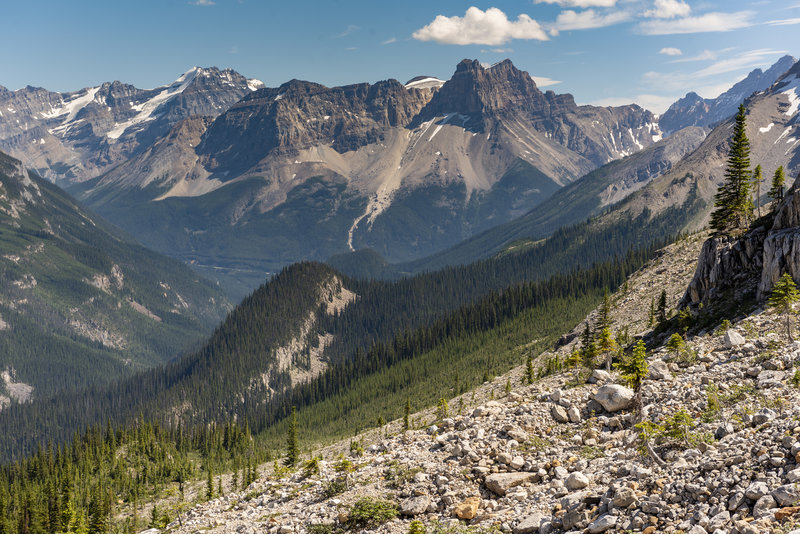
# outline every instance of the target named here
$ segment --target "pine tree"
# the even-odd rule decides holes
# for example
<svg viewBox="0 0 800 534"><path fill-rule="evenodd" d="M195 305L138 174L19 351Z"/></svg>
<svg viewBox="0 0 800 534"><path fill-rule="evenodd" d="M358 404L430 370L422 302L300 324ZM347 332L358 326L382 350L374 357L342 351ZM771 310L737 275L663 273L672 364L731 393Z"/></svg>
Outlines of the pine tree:
<svg viewBox="0 0 800 534"><path fill-rule="evenodd" d="M581 338L581 353L584 364L588 367L593 367L595 358L597 353L597 347L595 343L594 335L588 322L588 320Z"/></svg>
<svg viewBox="0 0 800 534"><path fill-rule="evenodd" d="M772 180L772 183L768 195L773 201L774 206L777 207L777 205L782 199L784 194L785 174L783 166L779 166L776 170Z"/></svg>
<svg viewBox="0 0 800 534"><path fill-rule="evenodd" d="M598 318L596 328L597 332L607 328L610 330L611 326L611 300L607 289L604 294L603 301L599 309Z"/></svg>
<svg viewBox="0 0 800 534"><path fill-rule="evenodd" d="M800 299L800 294L792 277L788 273L784 273L774 287L768 301L771 306L776 308L784 315L786 322L787 335L790 342L793 341L791 325L792 305Z"/></svg>
<svg viewBox="0 0 800 534"><path fill-rule="evenodd" d="M639 340L634 347L632 353L629 357L623 359L617 366L620 370L623 378L635 392L634 401L634 411L639 412L642 406L641 395L641 386L644 379L647 375L649 369L647 361L646 348L643 341Z"/></svg>
<svg viewBox="0 0 800 534"><path fill-rule="evenodd" d="M597 344L598 349L604 360L606 369L610 371L611 367L613 353L617 348L617 344L613 337L609 327L605 327L601 332L598 339Z"/></svg>
<svg viewBox="0 0 800 534"><path fill-rule="evenodd" d="M214 497L214 492L213 477L211 468L210 467L207 469L206 492L206 500L209 501Z"/></svg>
<svg viewBox="0 0 800 534"><path fill-rule="evenodd" d="M761 184L764 180L761 165L757 165L753 173L752 183L755 188L755 202L757 213L758 218L762 217L761 216Z"/></svg>
<svg viewBox="0 0 800 534"><path fill-rule="evenodd" d="M530 353L527 358L526 365L526 372L525 376L526 384L531 385L535 378L535 374L533 362L533 357Z"/></svg>
<svg viewBox="0 0 800 534"><path fill-rule="evenodd" d="M667 318L666 314L667 308L667 299L666 290L662 290L661 294L660 294L657 306L657 317L659 325L666 322Z"/></svg>
<svg viewBox="0 0 800 534"><path fill-rule="evenodd" d="M297 427L296 408L292 406L287 437L286 457L284 461L285 465L290 467L294 467L299 459L300 454L299 449L297 433Z"/></svg>
<svg viewBox="0 0 800 534"><path fill-rule="evenodd" d="M720 187L715 197L715 209L711 216L711 221L710 225L716 235L728 235L737 230L746 227L752 218L753 212L753 206L750 194L750 145L746 133L746 110L742 103L735 118L734 131L732 136L725 174L725 181Z"/></svg>
<svg viewBox="0 0 800 534"><path fill-rule="evenodd" d="M674 333L669 339L665 347L669 350L674 351L676 359L678 357L680 352L685 345L683 338L680 334Z"/></svg>
<svg viewBox="0 0 800 534"><path fill-rule="evenodd" d="M410 427L410 421L409 421L411 410L410 397L407 397L404 410L403 423L403 427L404 431L408 431Z"/></svg>

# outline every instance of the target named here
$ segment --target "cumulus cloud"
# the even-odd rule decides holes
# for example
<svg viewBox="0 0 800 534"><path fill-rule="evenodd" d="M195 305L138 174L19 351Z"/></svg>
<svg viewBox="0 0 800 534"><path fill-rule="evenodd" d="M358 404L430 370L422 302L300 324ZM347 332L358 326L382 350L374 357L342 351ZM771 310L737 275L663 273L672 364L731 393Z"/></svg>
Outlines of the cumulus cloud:
<svg viewBox="0 0 800 534"><path fill-rule="evenodd" d="M511 21L502 10L493 7L483 11L476 7L470 7L463 17L456 16L450 17L439 15L430 23L412 34L413 38L422 41L433 41L438 43L463 45L478 44L493 46L502 45L514 39L548 40L546 33L538 22L525 14L520 14L516 21Z"/></svg>
<svg viewBox="0 0 800 534"><path fill-rule="evenodd" d="M639 24L638 28L641 33L649 35L688 34L706 32L724 32L751 26L754 12L750 11L742 11L731 13L714 12L694 17L688 17L668 20L664 19L646 21Z"/></svg>
<svg viewBox="0 0 800 534"><path fill-rule="evenodd" d="M651 10L645 11L644 15L651 18L668 19L678 17L685 17L689 15L691 10L690 6L681 0L655 0L653 9Z"/></svg>
<svg viewBox="0 0 800 534"><path fill-rule="evenodd" d="M571 10L566 10L560 13L551 28L556 32L563 31L589 29L609 26L629 20L631 17L630 13L624 11L601 14L590 9L584 11L578 12Z"/></svg>
<svg viewBox="0 0 800 534"><path fill-rule="evenodd" d="M660 54L671 56L681 56L683 52L679 49L674 47L664 47L659 51L659 55Z"/></svg>
<svg viewBox="0 0 800 534"><path fill-rule="evenodd" d="M566 7L582 8L595 7L611 7L615 6L617 0L534 0L534 3L558 4L559 6Z"/></svg>

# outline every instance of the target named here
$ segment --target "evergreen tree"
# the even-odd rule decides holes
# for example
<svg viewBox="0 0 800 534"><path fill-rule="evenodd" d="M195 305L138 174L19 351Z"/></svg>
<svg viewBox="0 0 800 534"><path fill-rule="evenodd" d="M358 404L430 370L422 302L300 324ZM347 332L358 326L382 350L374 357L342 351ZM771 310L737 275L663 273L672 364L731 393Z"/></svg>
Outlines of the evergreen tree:
<svg viewBox="0 0 800 534"><path fill-rule="evenodd" d="M623 378L635 392L634 401L634 411L640 412L642 407L641 388L642 383L647 375L649 369L647 361L646 348L643 341L639 340L634 347L632 353L629 357L623 359L617 366L620 370Z"/></svg>
<svg viewBox="0 0 800 534"><path fill-rule="evenodd" d="M410 419L409 421L411 410L410 397L407 396L404 410L403 421L403 430L408 431L410 427Z"/></svg>
<svg viewBox="0 0 800 534"><path fill-rule="evenodd" d="M762 217L761 216L761 184L764 180L761 165L757 165L753 173L753 177L752 182L755 189L755 202L757 213L758 218Z"/></svg>
<svg viewBox="0 0 800 534"><path fill-rule="evenodd" d="M603 357L605 364L606 370L610 371L614 351L617 349L617 344L613 337L609 327L605 327L601 332L597 342L597 346L600 353Z"/></svg>
<svg viewBox="0 0 800 534"><path fill-rule="evenodd" d="M772 180L772 183L768 195L773 201L774 206L777 207L777 205L782 199L784 195L785 174L783 166L779 166L776 170Z"/></svg>
<svg viewBox="0 0 800 534"><path fill-rule="evenodd" d="M682 336L678 333L674 333L669 339L665 347L669 350L674 351L676 359L678 357L680 352L683 348L685 344Z"/></svg>
<svg viewBox="0 0 800 534"><path fill-rule="evenodd" d="M528 385L532 384L535 378L535 374L533 362L533 357L530 353L527 358L526 365L525 381Z"/></svg>
<svg viewBox="0 0 800 534"><path fill-rule="evenodd" d="M209 501L214 497L214 492L213 477L211 468L210 467L207 469L206 492L206 500Z"/></svg>
<svg viewBox="0 0 800 534"><path fill-rule="evenodd" d="M88 534L106 534L108 527L108 515L102 495L102 492L98 489L95 490L92 494L89 506L89 513Z"/></svg>
<svg viewBox="0 0 800 534"><path fill-rule="evenodd" d="M648 327L652 327L654 325L655 321L655 300L651 297L648 319L648 324L647 322Z"/></svg>
<svg viewBox="0 0 800 534"><path fill-rule="evenodd" d="M611 300L607 289L604 293L603 301L599 309L598 320L596 326L596 331L601 331L607 328L610 330L611 326Z"/></svg>
<svg viewBox="0 0 800 534"><path fill-rule="evenodd" d="M661 294L660 294L657 306L657 317L659 325L666 322L667 318L666 314L667 308L667 299L666 290L662 290Z"/></svg>
<svg viewBox="0 0 800 534"><path fill-rule="evenodd" d="M788 273L784 273L774 287L768 301L771 306L776 308L784 315L786 322L787 335L790 342L793 341L791 325L792 306L800 299L800 294L792 277Z"/></svg>
<svg viewBox="0 0 800 534"><path fill-rule="evenodd" d="M595 358L597 353L597 346L595 342L594 335L588 322L588 320L581 338L581 353L584 365L588 367L593 367Z"/></svg>
<svg viewBox="0 0 800 534"><path fill-rule="evenodd" d="M753 206L750 194L750 145L746 133L746 119L745 108L742 103L735 118L734 131L732 136L725 174L725 181L720 187L715 197L715 209L711 216L711 221L710 225L716 235L729 235L734 231L746 227L752 218L753 212Z"/></svg>
<svg viewBox="0 0 800 534"><path fill-rule="evenodd" d="M284 461L285 465L293 468L297 463L300 456L297 433L297 425L296 408L292 406L287 437L286 457Z"/></svg>

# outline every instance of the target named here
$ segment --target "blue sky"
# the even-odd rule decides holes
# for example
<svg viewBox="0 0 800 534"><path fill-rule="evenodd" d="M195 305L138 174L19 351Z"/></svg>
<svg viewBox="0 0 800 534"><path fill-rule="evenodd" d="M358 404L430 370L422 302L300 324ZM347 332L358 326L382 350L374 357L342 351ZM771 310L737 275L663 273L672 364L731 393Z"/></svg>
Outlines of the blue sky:
<svg viewBox="0 0 800 534"><path fill-rule="evenodd" d="M714 97L756 67L767 67L784 54L800 56L800 0L586 0L452 1L318 0L4 0L0 28L0 84L12 90L29 84L59 91L75 90L115 79L145 88L167 84L194 65L229 67L274 87L294 77L331 85L395 78L402 82L421 74L449 78L459 60L470 57L492 64L507 57L535 77L543 88L572 93L578 102L608 105L636 102L658 113L691 89L706 97Z"/></svg>

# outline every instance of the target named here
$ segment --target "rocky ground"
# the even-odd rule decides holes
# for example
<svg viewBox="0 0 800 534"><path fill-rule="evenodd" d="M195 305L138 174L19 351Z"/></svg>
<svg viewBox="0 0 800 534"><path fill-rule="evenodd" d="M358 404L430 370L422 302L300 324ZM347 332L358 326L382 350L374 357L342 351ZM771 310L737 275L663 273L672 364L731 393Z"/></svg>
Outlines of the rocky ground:
<svg viewBox="0 0 800 534"><path fill-rule="evenodd" d="M291 472L269 470L247 489L196 506L168 528L176 532L294 533L375 532L399 534L410 532L446 533L503 531L512 533L621 532L712 534L800 533L800 372L800 342L788 342L781 317L760 309L722 329L689 338L682 352L656 348L648 353L650 373L642 388L643 409L640 416L630 411L632 393L614 372L595 371L589 383L576 384L571 371L546 377L530 385L523 385L519 368L472 393L451 401L449 416L430 410L412 417L426 426L403 432L399 420L356 440L325 448L316 466ZM696 258L704 235L681 241L630 279L627 288L613 297L615 328L628 327L632 335L644 331L653 289L667 288L670 301L677 302L693 273L690 258ZM640 417L648 423L649 452L633 423ZM381 523L382 511L398 515ZM571 344L559 349L563 355L573 349ZM509 380L513 391L504 392Z"/></svg>

